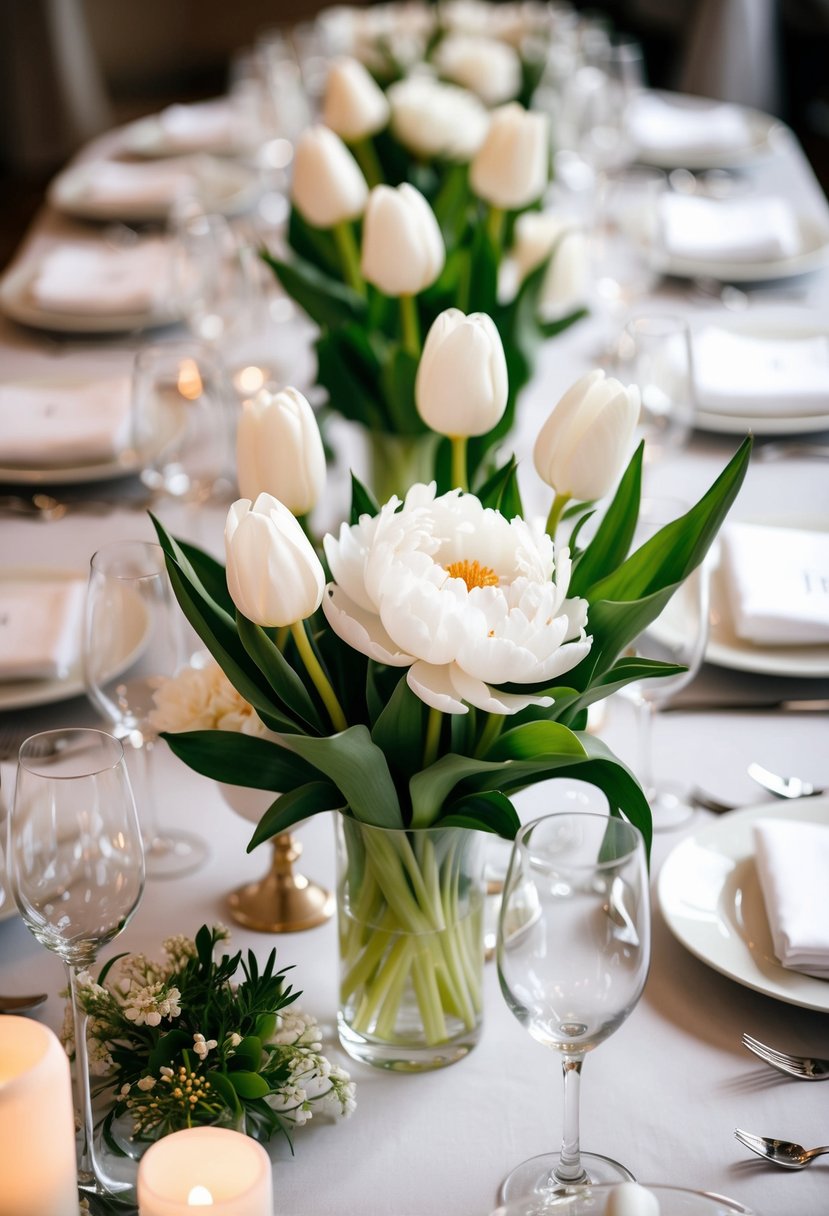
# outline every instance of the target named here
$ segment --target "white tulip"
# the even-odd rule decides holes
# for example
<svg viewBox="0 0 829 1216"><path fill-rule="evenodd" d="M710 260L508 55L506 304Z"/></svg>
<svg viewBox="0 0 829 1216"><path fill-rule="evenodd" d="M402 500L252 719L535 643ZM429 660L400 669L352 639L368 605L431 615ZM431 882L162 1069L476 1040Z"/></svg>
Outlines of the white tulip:
<svg viewBox="0 0 829 1216"><path fill-rule="evenodd" d="M635 385L625 387L616 379L606 379L604 371L596 369L581 377L561 398L539 432L534 449L534 464L541 478L560 495L591 502L602 497L614 486L625 462L640 410L640 391Z"/></svg>
<svg viewBox="0 0 829 1216"><path fill-rule="evenodd" d="M508 373L502 342L495 324L488 315L480 313L466 314L451 307L437 317L427 335L416 376L415 399L419 415L433 431L453 437L468 437L481 435L491 430L504 414L508 395Z"/></svg>
<svg viewBox="0 0 829 1216"><path fill-rule="evenodd" d="M520 209L537 200L542 194L548 182L550 147L547 115L527 111L517 103L509 103L493 112L487 137L470 164L470 185L478 196L495 207L506 210Z"/></svg>
<svg viewBox="0 0 829 1216"><path fill-rule="evenodd" d="M539 312L546 320L557 320L585 304L589 294L589 253L586 238L582 232L571 227L568 220L550 213L528 212L519 217L515 227L515 242L512 253L519 279L522 280L552 255L539 295Z"/></svg>
<svg viewBox="0 0 829 1216"><path fill-rule="evenodd" d="M561 236L571 225L571 221L552 212L531 211L520 215L515 224L512 256L516 266L518 277L522 280L547 259Z"/></svg>
<svg viewBox="0 0 829 1216"><path fill-rule="evenodd" d="M388 296L416 295L431 285L441 272L445 259L445 248L439 226L430 205L420 192L407 182L395 188L385 185L376 186L370 193L364 217L361 270L364 278Z"/></svg>
<svg viewBox="0 0 829 1216"><path fill-rule="evenodd" d="M292 190L292 200L306 221L315 227L330 228L344 221L352 220L362 215L368 196L368 188L360 167L340 137L327 127L320 125L308 128L298 140L295 151Z"/></svg>
<svg viewBox="0 0 829 1216"><path fill-rule="evenodd" d="M438 45L434 59L442 75L473 92L488 105L496 105L515 98L521 90L522 78L521 61L516 51L505 43L491 38L458 34L445 37Z"/></svg>
<svg viewBox="0 0 829 1216"><path fill-rule="evenodd" d="M252 501L262 492L272 494L296 515L304 515L316 505L324 490L326 473L325 455L316 417L305 397L296 388L288 387L275 394L263 389L252 399L244 402L237 429L237 473L240 495Z"/></svg>
<svg viewBox="0 0 829 1216"><path fill-rule="evenodd" d="M364 66L353 58L343 57L334 61L329 71L323 103L322 116L323 122L347 142L353 142L371 136L386 126L389 118L389 104L382 90Z"/></svg>
<svg viewBox="0 0 829 1216"><path fill-rule="evenodd" d="M461 162L468 161L482 144L489 126L489 115L479 100L466 90L440 82L425 74L416 74L397 82L388 89L388 98L391 105L391 128L395 136L410 152L422 158L442 157Z"/></svg>
<svg viewBox="0 0 829 1216"><path fill-rule="evenodd" d="M277 498L262 492L253 503L241 498L230 507L225 528L228 591L238 610L251 621L262 626L279 627L295 624L313 614L321 603L325 582L323 568L312 546L293 514Z"/></svg>

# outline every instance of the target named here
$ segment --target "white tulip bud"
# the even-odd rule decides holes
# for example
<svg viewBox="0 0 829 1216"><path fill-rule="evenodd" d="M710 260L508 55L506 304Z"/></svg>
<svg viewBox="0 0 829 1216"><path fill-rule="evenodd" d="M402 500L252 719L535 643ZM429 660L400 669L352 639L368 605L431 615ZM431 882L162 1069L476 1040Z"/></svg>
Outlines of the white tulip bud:
<svg viewBox="0 0 829 1216"><path fill-rule="evenodd" d="M571 221L551 212L530 211L520 215L515 223L514 244L511 252L518 274L518 278L522 280L548 258L558 240L571 225Z"/></svg>
<svg viewBox="0 0 829 1216"><path fill-rule="evenodd" d="M253 504L248 499L240 499L230 507L225 528L228 591L235 605L244 616L260 626L282 627L303 620L315 612L321 602L325 584L323 568L312 546L293 514L277 498L262 492Z"/></svg>
<svg viewBox="0 0 829 1216"><path fill-rule="evenodd" d="M470 185L478 196L495 207L507 210L521 209L540 198L547 184L549 171L550 144L547 115L527 111L517 103L510 103L492 112L489 130L483 144L471 162Z"/></svg>
<svg viewBox="0 0 829 1216"><path fill-rule="evenodd" d="M295 151L292 190L292 200L305 220L315 227L330 228L344 221L355 219L363 213L368 195L368 188L360 167L339 136L327 127L319 125L308 128L298 140Z"/></svg>
<svg viewBox="0 0 829 1216"><path fill-rule="evenodd" d="M325 124L347 142L353 142L371 136L386 126L389 118L390 107L385 95L363 64L352 58L344 57L334 61L329 71L323 103L322 118Z"/></svg>
<svg viewBox="0 0 829 1216"><path fill-rule="evenodd" d="M489 126L489 115L479 100L469 92L456 86L444 84L425 74L416 74L398 81L389 88L388 97L391 104L391 128L395 136L410 152L422 158L442 157L461 162L468 161L482 144Z"/></svg>
<svg viewBox="0 0 829 1216"><path fill-rule="evenodd" d="M296 388L288 387L275 394L263 389L252 399L244 402L237 429L237 473L240 495L252 501L262 492L272 494L296 515L304 515L316 505L324 490L326 473L325 455L316 417L306 398Z"/></svg>
<svg viewBox="0 0 829 1216"><path fill-rule="evenodd" d="M430 205L420 192L407 182L395 188L385 185L376 186L370 193L364 217L361 270L364 278L388 296L416 295L431 285L441 272L445 259L445 248L439 226Z"/></svg>
<svg viewBox="0 0 829 1216"><path fill-rule="evenodd" d="M601 498L611 489L621 472L639 416L640 394L638 387L631 385L626 388L616 379L606 379L604 371L596 369L581 377L561 398L539 432L534 449L534 464L541 478L560 495L568 495L580 501L592 501Z"/></svg>
<svg viewBox="0 0 829 1216"><path fill-rule="evenodd" d="M570 230L562 235L553 254L541 288L538 311L546 321L556 321L586 305L590 287L590 263L588 245L584 234L577 230Z"/></svg>
<svg viewBox="0 0 829 1216"><path fill-rule="evenodd" d="M459 309L449 308L437 317L427 335L416 377L415 398L419 415L431 429L441 434L459 438L482 435L491 430L504 414L508 395L508 378L506 360L500 336L492 319L486 314L474 313L467 316Z"/></svg>
<svg viewBox="0 0 829 1216"><path fill-rule="evenodd" d="M522 80L521 60L514 48L491 37L459 35L449 35L439 43L435 57L440 72L450 80L472 91L488 105L492 106L514 99L521 90Z"/></svg>

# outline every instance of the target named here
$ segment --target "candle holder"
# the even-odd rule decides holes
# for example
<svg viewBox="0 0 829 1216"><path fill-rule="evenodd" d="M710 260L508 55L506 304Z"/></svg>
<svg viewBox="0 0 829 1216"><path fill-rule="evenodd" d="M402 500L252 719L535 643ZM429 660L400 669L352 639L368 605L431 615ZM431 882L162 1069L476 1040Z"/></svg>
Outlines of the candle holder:
<svg viewBox="0 0 829 1216"><path fill-rule="evenodd" d="M288 831L274 838L271 867L263 879L238 887L228 898L231 915L236 922L250 929L272 933L295 932L313 928L330 918L335 907L333 894L303 874L294 872L294 865L303 851L301 843Z"/></svg>

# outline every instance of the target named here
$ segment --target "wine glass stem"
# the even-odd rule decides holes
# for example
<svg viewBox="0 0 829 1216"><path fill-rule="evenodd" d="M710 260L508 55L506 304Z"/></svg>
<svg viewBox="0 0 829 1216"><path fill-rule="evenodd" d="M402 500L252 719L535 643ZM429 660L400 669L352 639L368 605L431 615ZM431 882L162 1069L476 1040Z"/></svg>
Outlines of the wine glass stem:
<svg viewBox="0 0 829 1216"><path fill-rule="evenodd" d="M559 1164L555 1171L555 1180L565 1183L574 1183L586 1180L586 1174L581 1164L579 1128L580 1116L580 1085L583 1057L565 1057L562 1063L564 1086L563 1132Z"/></svg>
<svg viewBox="0 0 829 1216"><path fill-rule="evenodd" d="M156 805L153 754L154 741L145 739L142 744L134 747L136 784L135 794L145 851L146 856L150 856L160 843L162 838L156 812Z"/></svg>
<svg viewBox="0 0 829 1216"><path fill-rule="evenodd" d="M78 1165L79 1184L83 1187L97 1181L98 1175L95 1165L93 1141L94 1125L91 1096L87 1040L87 1015L78 997L78 976L83 969L66 964L72 1004L74 1026L76 1095L81 1121L81 1138Z"/></svg>
<svg viewBox="0 0 829 1216"><path fill-rule="evenodd" d="M655 709L653 703L645 698L640 698L636 704L638 724L639 775L641 785L647 797L652 795L655 787L653 765L653 730Z"/></svg>

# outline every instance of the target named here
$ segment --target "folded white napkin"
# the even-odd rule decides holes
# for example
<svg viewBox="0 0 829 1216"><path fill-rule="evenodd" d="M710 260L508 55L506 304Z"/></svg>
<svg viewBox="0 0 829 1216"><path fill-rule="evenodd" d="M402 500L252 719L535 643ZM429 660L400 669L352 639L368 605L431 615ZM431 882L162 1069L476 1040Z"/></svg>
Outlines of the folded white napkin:
<svg viewBox="0 0 829 1216"><path fill-rule="evenodd" d="M103 315L112 311L135 312L152 312L169 292L171 273L171 251L168 243L158 238L151 238L126 247L114 247L77 242L66 242L45 255L31 283L30 292L37 304L44 309L63 312L79 311Z"/></svg>
<svg viewBox="0 0 829 1216"><path fill-rule="evenodd" d="M751 129L744 113L739 107L728 104L695 105L675 102L650 92L642 92L631 101L626 116L629 134L641 152L655 154L676 153L680 156L730 153L743 151L751 141Z"/></svg>
<svg viewBox="0 0 829 1216"><path fill-rule="evenodd" d="M167 148L183 152L213 152L231 150L238 145L240 138L238 114L228 98L189 105L177 104L168 107L157 117Z"/></svg>
<svg viewBox="0 0 829 1216"><path fill-rule="evenodd" d="M0 385L0 463L30 467L54 467L111 460L129 444L131 435L131 383L128 376L110 378L79 385L25 383Z"/></svg>
<svg viewBox="0 0 829 1216"><path fill-rule="evenodd" d="M829 533L740 523L727 525L722 534L722 564L726 577L733 623L738 637L758 644L787 645L829 643Z"/></svg>
<svg viewBox="0 0 829 1216"><path fill-rule="evenodd" d="M709 412L764 417L829 413L829 336L820 335L804 338L767 338L737 333L710 325L696 333L693 339L693 366L697 406Z"/></svg>
<svg viewBox="0 0 829 1216"><path fill-rule="evenodd" d="M85 598L85 583L81 580L56 580L52 581L42 580L0 581L0 680L51 679L64 677L80 655L81 627Z"/></svg>
<svg viewBox="0 0 829 1216"><path fill-rule="evenodd" d="M776 956L784 967L822 978L829 977L829 825L793 820L764 819L754 824L753 830L756 863Z"/></svg>
<svg viewBox="0 0 829 1216"><path fill-rule="evenodd" d="M186 161L155 161L133 164L107 161L80 166L71 170L74 193L88 203L113 207L133 207L167 209L180 195L196 193L199 182L198 170L195 165Z"/></svg>
<svg viewBox="0 0 829 1216"><path fill-rule="evenodd" d="M695 260L749 262L775 261L793 256L801 250L801 239L796 215L784 199L774 196L717 200L694 196L668 193L659 199L659 216L664 251L670 256Z"/></svg>

